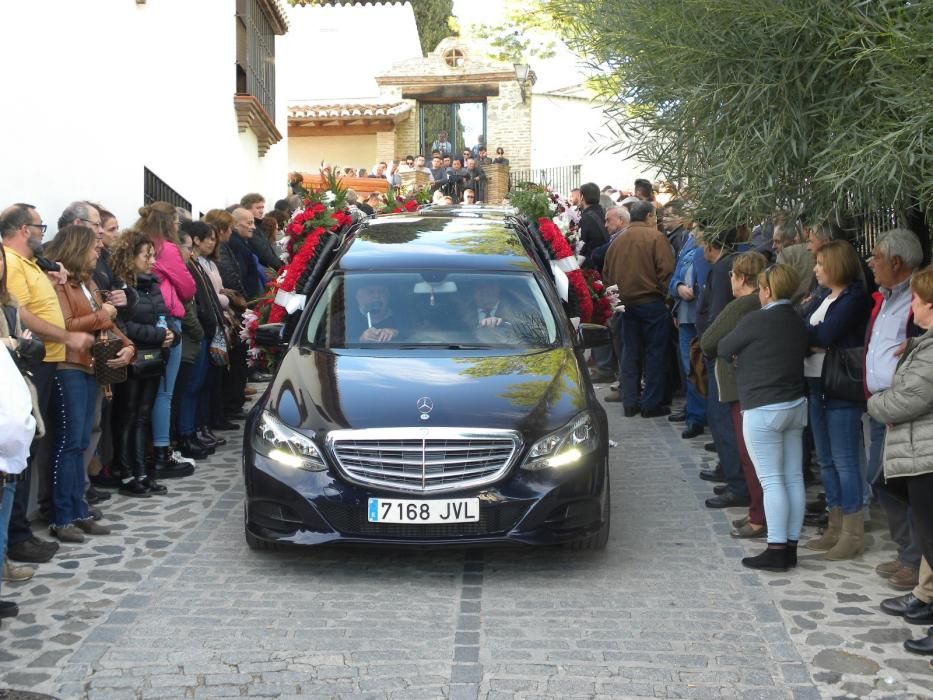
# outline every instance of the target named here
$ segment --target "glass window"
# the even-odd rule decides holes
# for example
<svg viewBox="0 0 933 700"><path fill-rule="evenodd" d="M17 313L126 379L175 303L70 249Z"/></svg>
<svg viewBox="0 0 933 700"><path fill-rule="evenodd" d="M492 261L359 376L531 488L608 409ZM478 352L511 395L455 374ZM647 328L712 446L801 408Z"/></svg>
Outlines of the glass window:
<svg viewBox="0 0 933 700"><path fill-rule="evenodd" d="M421 141L425 155L429 157L433 150L439 150L455 157L460 157L464 149L478 152L478 146L485 145L486 111L486 102L471 102L447 104L421 104Z"/></svg>
<svg viewBox="0 0 933 700"><path fill-rule="evenodd" d="M430 271L381 273L369 272L339 274L332 277L311 313L306 336L307 342L318 349L336 349L380 346L427 347L551 347L557 342L557 323L533 275L525 273L494 274L461 272Z"/></svg>

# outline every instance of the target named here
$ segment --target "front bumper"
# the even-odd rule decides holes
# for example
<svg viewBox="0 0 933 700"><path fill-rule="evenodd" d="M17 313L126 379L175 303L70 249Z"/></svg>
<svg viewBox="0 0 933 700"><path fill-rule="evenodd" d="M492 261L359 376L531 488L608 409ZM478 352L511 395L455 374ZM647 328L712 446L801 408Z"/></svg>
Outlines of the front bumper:
<svg viewBox="0 0 933 700"><path fill-rule="evenodd" d="M514 467L499 483L435 496L384 490L347 483L334 471L310 472L284 466L254 452L246 440L243 458L246 493L245 527L253 537L271 542L301 545L319 545L331 543L434 546L523 544L528 545L551 545L571 542L596 533L608 518L608 462L606 448L595 451L571 469L548 472L527 472ZM480 517L478 522L434 525L371 523L367 521L367 505L369 497L383 497L428 500L432 498L479 498Z"/></svg>

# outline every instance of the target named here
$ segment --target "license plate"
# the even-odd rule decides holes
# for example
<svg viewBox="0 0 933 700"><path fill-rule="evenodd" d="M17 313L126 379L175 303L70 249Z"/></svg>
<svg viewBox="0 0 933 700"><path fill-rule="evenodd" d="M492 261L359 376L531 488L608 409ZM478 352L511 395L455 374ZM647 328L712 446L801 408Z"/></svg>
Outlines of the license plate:
<svg viewBox="0 0 933 700"><path fill-rule="evenodd" d="M371 498L368 501L368 521L376 523L421 524L434 524L475 522L479 521L479 498L441 500L410 500Z"/></svg>

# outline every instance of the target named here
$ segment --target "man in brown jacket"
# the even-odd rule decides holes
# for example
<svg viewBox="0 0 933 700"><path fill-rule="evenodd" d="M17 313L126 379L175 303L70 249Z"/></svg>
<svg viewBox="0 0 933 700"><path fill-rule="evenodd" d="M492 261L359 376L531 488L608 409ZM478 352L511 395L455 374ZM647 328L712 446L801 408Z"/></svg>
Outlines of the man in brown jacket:
<svg viewBox="0 0 933 700"><path fill-rule="evenodd" d="M626 309L622 315L623 352L620 365L622 401L625 415L630 418L640 411L643 418L667 415L671 410L662 404L666 379L670 326L670 316L665 302L667 286L673 273L675 262L670 244L657 228L654 205L648 201L631 204L631 223L627 231L612 242L606 255L603 272L608 284L618 286L620 300ZM644 364L644 391L640 392L642 368Z"/></svg>

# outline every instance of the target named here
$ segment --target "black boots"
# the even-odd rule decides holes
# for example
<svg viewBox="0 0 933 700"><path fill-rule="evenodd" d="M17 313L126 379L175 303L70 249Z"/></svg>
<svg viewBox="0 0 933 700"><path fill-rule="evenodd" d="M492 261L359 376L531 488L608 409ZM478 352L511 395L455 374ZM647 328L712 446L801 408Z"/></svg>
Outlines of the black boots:
<svg viewBox="0 0 933 700"><path fill-rule="evenodd" d="M194 473L194 467L188 463L176 461L169 447L155 447L154 452L155 460L153 465L152 474L156 479L179 478L188 476Z"/></svg>
<svg viewBox="0 0 933 700"><path fill-rule="evenodd" d="M138 498L149 498L150 494L149 491L139 478L134 477L120 485L119 489L119 493L126 496Z"/></svg>
<svg viewBox="0 0 933 700"><path fill-rule="evenodd" d="M216 448L226 444L226 440L216 436L205 426L203 426L195 432L195 438L201 443L211 450L216 450Z"/></svg>
<svg viewBox="0 0 933 700"><path fill-rule="evenodd" d="M748 568L776 572L784 572L788 570L787 551L787 544L769 544L766 550L754 557L746 557L741 560L742 565ZM794 553L796 556L796 547Z"/></svg>
<svg viewBox="0 0 933 700"><path fill-rule="evenodd" d="M214 451L209 449L195 438L194 434L181 436L176 440L176 447L182 456L194 459L203 459L209 456Z"/></svg>

